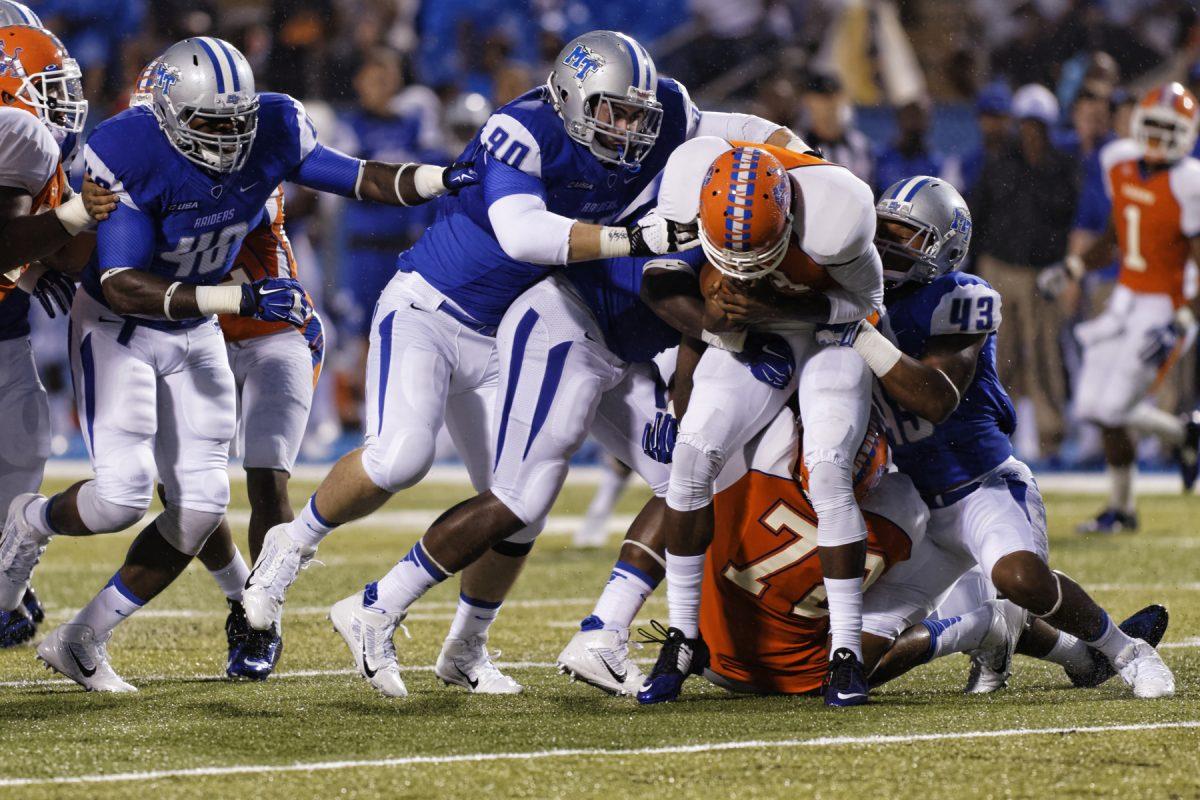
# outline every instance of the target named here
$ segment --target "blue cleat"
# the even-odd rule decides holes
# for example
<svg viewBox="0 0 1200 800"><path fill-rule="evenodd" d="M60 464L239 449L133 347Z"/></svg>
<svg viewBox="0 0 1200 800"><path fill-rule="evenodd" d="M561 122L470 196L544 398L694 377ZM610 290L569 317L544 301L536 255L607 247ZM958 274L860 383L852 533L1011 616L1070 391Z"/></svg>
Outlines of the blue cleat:
<svg viewBox="0 0 1200 800"><path fill-rule="evenodd" d="M869 702L869 688L863 666L854 653L845 648L841 648L833 653L822 687L825 705L831 707L847 707L864 705Z"/></svg>
<svg viewBox="0 0 1200 800"><path fill-rule="evenodd" d="M0 612L0 648L8 648L18 646L28 642L34 638L38 626L44 619L44 610L31 588L27 588L22 599L21 605L12 611Z"/></svg>
<svg viewBox="0 0 1200 800"><path fill-rule="evenodd" d="M1133 614L1119 625L1120 630L1132 638L1144 640L1153 647L1157 647L1165 634L1169 621L1169 616L1166 607L1157 604L1148 606ZM1081 688L1089 688L1101 685L1115 675L1116 671L1109 659L1096 649L1089 648L1092 664L1090 669L1077 671L1066 670L1067 674L1074 686Z"/></svg>
<svg viewBox="0 0 1200 800"><path fill-rule="evenodd" d="M1082 534L1098 533L1105 534L1111 534L1123 532L1135 533L1138 529L1138 520L1136 514L1110 508L1103 511L1093 519L1085 521L1077 526L1076 531Z"/></svg>
<svg viewBox="0 0 1200 800"><path fill-rule="evenodd" d="M273 624L267 631L258 631L249 626L241 603L229 600L230 612L226 621L226 631L228 644L227 677L257 681L266 680L274 669L282 653L283 645L277 626Z"/></svg>
<svg viewBox="0 0 1200 800"><path fill-rule="evenodd" d="M645 631L640 631L648 642L660 643L662 647L654 667L636 695L639 704L647 705L674 701L679 697L683 683L689 675L702 673L708 665L709 655L706 644L701 638L690 639L678 628L665 628L656 620L650 623L657 636Z"/></svg>

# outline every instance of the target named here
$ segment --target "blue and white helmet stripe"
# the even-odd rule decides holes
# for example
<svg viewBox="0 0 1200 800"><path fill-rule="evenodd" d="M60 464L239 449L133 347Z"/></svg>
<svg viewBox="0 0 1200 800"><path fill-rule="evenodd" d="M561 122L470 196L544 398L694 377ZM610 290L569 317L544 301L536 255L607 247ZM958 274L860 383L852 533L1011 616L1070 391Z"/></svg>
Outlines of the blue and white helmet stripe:
<svg viewBox="0 0 1200 800"><path fill-rule="evenodd" d="M620 32L615 32L627 49L633 66L634 85L641 91L651 91L650 65L652 61L642 46L628 35Z"/></svg>
<svg viewBox="0 0 1200 800"><path fill-rule="evenodd" d="M13 0L0 0L0 26L17 25L26 25L44 29L44 25L36 13L24 4Z"/></svg>

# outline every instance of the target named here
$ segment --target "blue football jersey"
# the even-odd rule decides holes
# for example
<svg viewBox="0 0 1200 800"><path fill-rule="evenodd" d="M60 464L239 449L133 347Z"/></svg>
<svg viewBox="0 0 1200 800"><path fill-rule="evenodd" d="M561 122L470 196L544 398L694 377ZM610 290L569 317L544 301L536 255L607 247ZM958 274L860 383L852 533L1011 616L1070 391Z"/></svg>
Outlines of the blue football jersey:
<svg viewBox="0 0 1200 800"><path fill-rule="evenodd" d="M612 224L634 219L652 206L656 195L656 180L672 151L685 140L698 113L680 83L660 77L656 95L664 110L658 140L637 169L615 168L600 162L587 148L570 139L544 88L534 89L496 111L463 154L475 160L481 181L452 196L439 199L436 219L417 244L400 255L398 268L418 273L479 322L497 325L511 302L554 267L517 261L502 250L488 216L489 205L505 195L535 191L543 197L548 211L569 218L599 224Z"/></svg>
<svg viewBox="0 0 1200 800"><path fill-rule="evenodd" d="M1009 438L1016 426L1015 409L1001 384L996 372L996 334L1001 322L1001 297L986 281L973 275L953 271L889 304L881 329L907 356L922 358L929 338L942 335L988 333L987 339L980 353L974 376L952 416L938 426L900 407L879 388L877 393L887 426L893 458L898 468L910 477L922 495L937 494L967 482L993 469L1014 453Z"/></svg>
<svg viewBox="0 0 1200 800"><path fill-rule="evenodd" d="M685 270L697 276L705 257L699 247L676 255L635 258L630 257L571 264L566 267L564 273L596 317L608 347L617 356L630 363L650 362L658 353L680 344L680 333L665 322L639 299L644 269L654 261L666 268Z"/></svg>
<svg viewBox="0 0 1200 800"><path fill-rule="evenodd" d="M85 151L86 171L96 182L114 189L121 202L111 217L97 226L97 250L84 272L82 285L98 302L105 303L98 277L107 269L121 267L143 269L171 280L200 285L216 285L228 272L245 236L262 221L265 203L282 180L294 178L302 162L317 148L316 133L301 104L285 94L261 93L255 141L241 171L220 175L202 169L174 150L149 108L132 107L101 123L90 136ZM173 322L154 320L155 327L188 327L200 324L203 318ZM123 213L139 215L122 220Z"/></svg>

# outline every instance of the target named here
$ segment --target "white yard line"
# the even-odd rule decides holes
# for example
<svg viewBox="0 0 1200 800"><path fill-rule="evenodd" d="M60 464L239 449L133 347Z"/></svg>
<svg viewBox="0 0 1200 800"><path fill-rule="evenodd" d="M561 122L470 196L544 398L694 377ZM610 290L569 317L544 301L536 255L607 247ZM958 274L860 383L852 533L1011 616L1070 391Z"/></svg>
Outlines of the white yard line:
<svg viewBox="0 0 1200 800"><path fill-rule="evenodd" d="M526 752L474 753L451 755L421 755L378 759L304 762L288 764L250 764L103 774L66 775L30 778L0 778L0 787L19 787L54 784L85 784L146 781L162 779L254 774L329 771L353 769L506 761L527 761L576 757L611 758L654 756L760 749L787 749L817 747L865 746L1071 734L1088 734L1200 728L1200 719L1187 721L1116 725L1045 728L1026 728L890 735L828 737L801 739L722 741L687 745L616 749L594 748L572 748Z"/></svg>

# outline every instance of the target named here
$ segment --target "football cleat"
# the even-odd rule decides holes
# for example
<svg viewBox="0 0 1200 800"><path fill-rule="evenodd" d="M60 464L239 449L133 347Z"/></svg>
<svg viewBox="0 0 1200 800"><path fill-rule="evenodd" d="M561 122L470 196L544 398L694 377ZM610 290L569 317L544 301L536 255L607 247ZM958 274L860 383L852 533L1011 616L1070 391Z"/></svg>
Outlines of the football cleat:
<svg viewBox="0 0 1200 800"><path fill-rule="evenodd" d="M840 648L833 653L821 688L825 705L831 707L848 707L864 705L869 702L869 687L862 664L852 651L846 648Z"/></svg>
<svg viewBox="0 0 1200 800"><path fill-rule="evenodd" d="M1184 426L1185 432L1184 441L1179 450L1179 460L1184 492L1189 493L1193 490L1200 468L1200 410L1192 412L1184 417Z"/></svg>
<svg viewBox="0 0 1200 800"><path fill-rule="evenodd" d="M89 691L121 693L136 692L136 688L119 677L109 664L106 646L111 634L98 639L90 626L71 623L57 627L37 648L37 657L47 666L79 684Z"/></svg>
<svg viewBox="0 0 1200 800"><path fill-rule="evenodd" d="M277 626L273 624L267 631L259 631L249 627L242 605L238 601L229 600L230 611L226 621L228 652L226 671L227 677L261 681L269 677L281 656L283 647Z"/></svg>
<svg viewBox="0 0 1200 800"><path fill-rule="evenodd" d="M523 690L522 685L500 671L493 661L486 647L487 639L486 634L465 639L446 639L435 665L435 675L447 685L459 685L471 693L484 694L520 694Z"/></svg>
<svg viewBox="0 0 1200 800"><path fill-rule="evenodd" d="M408 693L399 669L393 638L396 630L406 615L401 613L387 613L366 609L363 604L363 593L359 592L345 598L332 606L329 617L336 632L340 634L351 651L359 672L376 690L389 697L405 697Z"/></svg>
<svg viewBox="0 0 1200 800"><path fill-rule="evenodd" d="M249 627L255 630L267 631L281 618L282 608L287 590L294 582L300 570L306 568L312 561L317 548L297 544L288 536L286 523L272 527L266 534L261 551L248 578L243 595L242 602Z"/></svg>
<svg viewBox="0 0 1200 800"><path fill-rule="evenodd" d="M0 612L0 648L7 648L21 645L31 640L36 634L38 626L44 619L44 611L32 589L27 589L21 604L15 610Z"/></svg>
<svg viewBox="0 0 1200 800"><path fill-rule="evenodd" d="M30 576L46 547L47 540L29 525L25 517L26 506L42 495L32 493L19 494L10 504L0 543L0 610L12 611L20 605L28 587Z"/></svg>
<svg viewBox="0 0 1200 800"><path fill-rule="evenodd" d="M984 603L992 609L991 626L979 649L971 652L972 668L964 692L970 694L981 694L993 692L1005 687L1011 674L1012 659L1019 639L1028 621L1028 612L1008 600L994 599Z"/></svg>
<svg viewBox="0 0 1200 800"><path fill-rule="evenodd" d="M618 696L634 696L645 681L645 676L629 656L629 634L627 630L606 629L599 618L593 615L582 621L580 628L557 658L557 666L562 673L602 690Z"/></svg>
<svg viewBox="0 0 1200 800"><path fill-rule="evenodd" d="M1175 689L1174 677L1155 648L1143 640L1133 640L1113 661L1118 673L1127 685L1131 687L1135 696L1144 699L1150 699L1173 696Z"/></svg>
<svg viewBox="0 0 1200 800"><path fill-rule="evenodd" d="M1092 533L1111 534L1125 532L1133 533L1138 531L1138 521L1136 513L1122 511L1110 508L1103 511L1094 518L1079 524L1076 529L1077 533L1085 534Z"/></svg>
<svg viewBox="0 0 1200 800"><path fill-rule="evenodd" d="M690 639L678 628L665 628L656 619L651 622L653 633L642 631L647 642L660 643L662 647L654 667L637 692L637 701L644 705L675 701L679 697L684 680L691 674L701 674L708 665L709 657L708 648L701 638Z"/></svg>
<svg viewBox="0 0 1200 800"><path fill-rule="evenodd" d="M1120 630L1132 638L1144 640L1153 647L1157 647L1165 634L1169 621L1169 616L1166 608L1160 605L1150 605L1133 614L1119 625ZM1093 648L1088 648L1092 663L1090 668L1085 670L1064 669L1073 685L1080 688L1091 688L1102 684L1116 674L1116 670L1107 657Z"/></svg>

